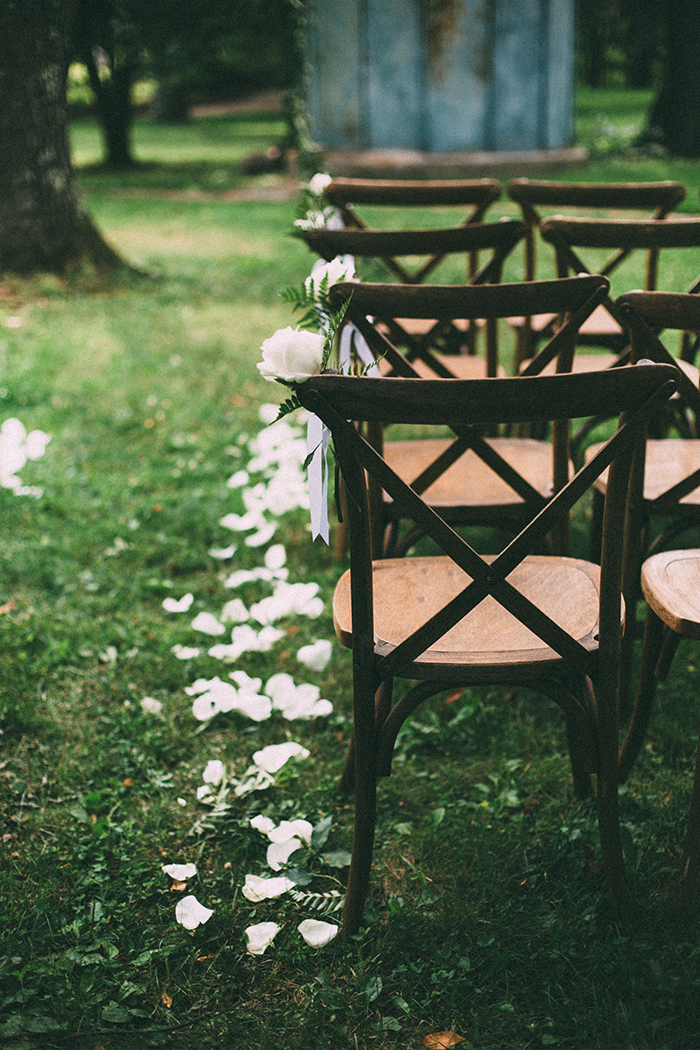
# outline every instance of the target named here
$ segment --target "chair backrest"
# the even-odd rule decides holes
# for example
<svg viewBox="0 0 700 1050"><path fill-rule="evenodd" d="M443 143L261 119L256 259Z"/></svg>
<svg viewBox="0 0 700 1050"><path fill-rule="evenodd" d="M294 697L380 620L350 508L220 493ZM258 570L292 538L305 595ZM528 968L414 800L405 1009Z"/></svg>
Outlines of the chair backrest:
<svg viewBox="0 0 700 1050"><path fill-rule="evenodd" d="M675 414L680 430L694 437L699 436L700 411L700 390L683 365L671 355L659 338L659 333L665 330L677 330L683 332L700 332L700 298L697 294L687 293L633 291L620 296L616 301L616 307L625 319L629 330L632 361L637 362L644 359L671 364L678 370L676 380L679 396L668 406L677 410ZM681 490L676 486L664 496L674 503L698 486L700 479L693 476L682 481Z"/></svg>
<svg viewBox="0 0 700 1050"><path fill-rule="evenodd" d="M403 284L421 284L447 256L461 253L473 259L479 251L489 250L491 254L483 265L473 271L470 263L465 279L466 283L475 284L501 281L504 260L525 235L525 227L521 222L507 219L494 223L477 223L459 227L419 230L384 231L352 229L316 229L303 231L301 235L311 249L328 261L338 256L349 255L365 259L381 259L390 272ZM417 268L411 269L403 262L402 257L428 257Z"/></svg>
<svg viewBox="0 0 700 1050"><path fill-rule="evenodd" d="M579 215L582 210L634 212L637 218L641 212L654 220L663 219L683 201L686 195L684 184L670 181L646 183L568 183L523 179L511 180L507 187L508 196L519 204L527 230L525 241L525 280L534 280L537 271L536 254L536 231L545 217L562 208L572 208ZM614 254L601 271L606 274L611 273L627 254L622 248ZM649 266L654 268L653 256L649 258Z"/></svg>
<svg viewBox="0 0 700 1050"><path fill-rule="evenodd" d="M556 217L544 221L540 228L542 238L554 246L557 262L557 270L560 277L572 273L590 272L581 257L580 250L616 249L618 261L625 258L633 251L640 250L654 254L655 262L653 269L647 268L646 290L655 290L658 256L662 250L700 249L700 219L673 218L661 221L568 219ZM603 305L623 329L627 332L627 320L609 296ZM595 265L593 271L610 273L610 267Z"/></svg>
<svg viewBox="0 0 700 1050"><path fill-rule="evenodd" d="M431 181L334 178L324 190L324 197L340 211L346 226L364 229L371 227L357 212L355 205L408 208L465 207L469 209L463 220L463 224L481 222L489 206L501 197L502 185L495 179L455 180L435 180Z"/></svg>
<svg viewBox="0 0 700 1050"><path fill-rule="evenodd" d="M435 352L447 327L455 320L486 321L487 376L495 377L499 373L498 321L520 314L546 312L562 315L565 320L554 335L529 364L523 375L538 375L556 357L558 371L570 371L578 328L605 298L609 288L608 280L595 274L551 281L471 285L402 285L344 282L333 285L329 294L332 307L337 310L348 302L344 321L353 323L365 338L376 357L384 357L391 368L391 375L416 378L418 374L410 362L420 358L438 378L453 378L447 357L436 359ZM402 326L402 319L419 319L433 322L427 333L414 336Z"/></svg>
<svg viewBox="0 0 700 1050"><path fill-rule="evenodd" d="M301 405L318 415L331 431L335 452L346 487L350 537L354 670L375 684L385 663L387 674L399 675L489 595L568 662L568 669L595 677L606 671L617 682L621 616L622 543L629 481L646 419L673 390L674 370L668 365L644 364L595 374L578 374L467 381L451 380L377 379L356 376L324 375L313 377L297 388ZM588 416L602 408L610 415L624 413L614 437L544 506L534 510L531 520L498 556L483 558L422 500L420 494L397 475L351 421L449 427L458 438L494 425ZM371 528L368 479L374 479L465 574L464 589L399 644L374 638ZM508 577L527 555L540 552L542 543L587 492L601 471L609 469L598 631L582 640L573 637L508 582ZM364 716L374 718L372 688ZM616 718L613 694L608 718Z"/></svg>

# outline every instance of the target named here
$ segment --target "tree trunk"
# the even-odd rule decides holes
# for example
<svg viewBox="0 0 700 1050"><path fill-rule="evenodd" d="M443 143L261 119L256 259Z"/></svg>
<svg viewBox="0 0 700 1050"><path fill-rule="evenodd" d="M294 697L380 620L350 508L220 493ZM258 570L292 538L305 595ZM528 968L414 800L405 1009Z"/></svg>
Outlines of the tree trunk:
<svg viewBox="0 0 700 1050"><path fill-rule="evenodd" d="M117 255L104 241L83 207L70 158L65 87L69 56L68 45L73 0L2 0L0 7L0 253L0 271L26 274L44 271L62 273L87 267L101 272L112 271L124 265Z"/></svg>
<svg viewBox="0 0 700 1050"><path fill-rule="evenodd" d="M666 53L660 91L653 105L649 120L649 136L660 142L674 155L691 158L700 157L700 47L700 6L696 0L671 0L663 5L666 19Z"/></svg>

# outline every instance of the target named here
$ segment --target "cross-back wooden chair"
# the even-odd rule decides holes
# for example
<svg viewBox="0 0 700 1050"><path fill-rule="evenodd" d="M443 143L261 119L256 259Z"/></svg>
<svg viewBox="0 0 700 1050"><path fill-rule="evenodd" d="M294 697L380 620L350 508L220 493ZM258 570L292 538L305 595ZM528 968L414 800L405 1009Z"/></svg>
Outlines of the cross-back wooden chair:
<svg viewBox="0 0 700 1050"><path fill-rule="evenodd" d="M607 279L590 276L542 282L473 286L406 285L339 283L330 290L331 304L337 309L347 303L345 322L354 324L375 356L382 359L387 383L395 376L413 378L481 378L498 375L499 319L509 318L518 309L551 309L568 318L531 366L533 375L555 359L560 370L570 370L578 329L607 293ZM506 530L516 528L567 481L571 468L568 451L568 426L556 425L552 442L510 435L487 434L471 428L454 443L447 437L384 442L383 427L376 421L371 427L370 440L383 451L392 468L446 520L455 525L484 525ZM486 368L466 376L454 366L474 358L442 356L433 352L446 328L456 321L471 321L486 320ZM373 539L377 553L404 554L423 534L417 522L401 537L403 506L373 489ZM418 337L405 330L415 318L426 324L426 334ZM562 531L551 541L564 551L567 537Z"/></svg>
<svg viewBox="0 0 700 1050"><path fill-rule="evenodd" d="M641 585L647 608L639 683L634 713L621 754L621 778L625 779L646 738L658 682L666 680L681 639L700 639L700 548L659 552L647 559L641 568ZM683 913L693 906L700 880L700 742L699 738L685 846L678 875L675 898L676 907Z"/></svg>
<svg viewBox="0 0 700 1050"><path fill-rule="evenodd" d="M669 181L642 183L566 183L521 178L513 180L507 186L508 197L519 204L527 230L525 242L524 279L531 280L543 275L537 259L538 231L543 220L564 208L572 210L575 215L606 212L633 218L645 217L651 220L662 220L685 199L686 189L682 183ZM552 318L545 316L522 319L518 325L520 361L532 356L539 341L552 325ZM582 334L582 339L589 339L593 344L606 345L605 340L614 339L619 332L614 322L605 312L598 311ZM628 256L630 249L613 244L611 254L597 271L609 277ZM646 287L653 288L656 282L656 254L651 248L646 259Z"/></svg>
<svg viewBox="0 0 700 1050"><path fill-rule="evenodd" d="M643 472L639 482L639 498L633 508L629 526L640 536L639 561L628 565L624 591L630 626L625 637L622 656L623 702L628 701L633 643L642 631L636 619L640 597L640 566L644 557L675 545L679 536L700 524L700 393L696 382L689 378L687 365L670 354L657 335L660 330L697 330L700 326L700 296L686 293L632 292L617 298L615 307L629 329L632 361L649 360L668 364L675 369L677 392L649 422L649 434L664 433L675 423L675 437L648 437L637 467ZM607 475L604 471L594 485L591 531L591 557L595 560L599 557L605 500L607 496ZM621 779L626 779L643 743L648 720L647 716L634 718L621 757ZM594 457L601 445L594 444L586 450L586 458ZM662 524L654 537L653 530L655 521Z"/></svg>
<svg viewBox="0 0 700 1050"><path fill-rule="evenodd" d="M357 210L356 205L407 210L425 209L466 208L462 225L482 222L488 209L502 194L501 184L495 179L461 180L434 180L430 181L334 178L325 190L324 195L339 211L346 227L360 229L374 229ZM399 260L385 259L386 264L401 283L411 283L412 276L423 282L442 259L438 250L425 261L421 269L410 275ZM475 249L470 256L468 276L472 276L478 270L478 256Z"/></svg>
<svg viewBox="0 0 700 1050"><path fill-rule="evenodd" d="M643 365L593 375L562 375L472 381L393 379L323 375L312 378L298 388L300 402L328 425L347 493L350 534L350 568L339 581L333 601L337 637L353 650L353 743L342 786L355 791L355 831L344 915L348 933L359 927L369 882L375 824L377 777L389 774L396 736L403 722L423 701L445 690L470 684L523 683L556 701L564 711L576 787L580 793L589 789L590 773L596 773L600 835L607 882L617 908L631 910L621 850L618 814L618 669L622 624L621 583L628 483L646 420L673 388L674 369L660 365ZM481 557L389 464L350 421L450 427L457 436L502 422L511 425L535 419L552 421L591 413L600 403L611 413L624 412L619 428L603 450L558 492L496 556ZM610 466L602 567L580 560L534 553L583 496L601 470ZM368 478L372 478L419 524L443 552L439 556L373 560ZM396 677L418 682L400 700L391 702Z"/></svg>
<svg viewBox="0 0 700 1050"><path fill-rule="evenodd" d="M472 285L501 282L505 260L524 236L525 228L521 222L507 219L494 223L476 223L460 227L423 230L385 231L349 229L336 230L326 229L304 231L303 236L309 246L327 261L339 256L351 255L363 259L379 259L386 263L409 257L429 257L431 275L438 263L451 256L464 254L469 260L486 251L490 253L485 262L464 277L464 283ZM451 354L475 355L477 347L477 327L469 324L453 324L443 335L443 349ZM407 284L422 284L428 273L425 262L416 267L402 266L400 271ZM478 362L465 360L461 362L453 362L451 371L461 369L458 374L462 378L478 377L479 369ZM411 338L424 336L430 330L417 318L404 328Z"/></svg>
<svg viewBox="0 0 700 1050"><path fill-rule="evenodd" d="M657 279L660 252L674 253L680 250L700 250L700 219L673 218L661 221L568 219L560 218L547 219L541 225L541 237L555 248L559 277L591 270L597 273L600 267L590 262L587 252L599 250L617 250L617 255L626 258L634 251L643 251L653 258L655 264L647 269L647 291L653 290ZM596 316L606 315L618 332L610 346L616 350L609 358L597 356L597 367L616 367L629 359L629 325L626 314L609 294L596 312ZM600 421L600 417L595 417L578 430L572 440L572 453L577 460L581 448L592 428ZM580 367L588 367L591 363L579 352L576 359ZM686 370L695 376L697 381L697 371L690 364ZM578 343L587 340L584 325Z"/></svg>

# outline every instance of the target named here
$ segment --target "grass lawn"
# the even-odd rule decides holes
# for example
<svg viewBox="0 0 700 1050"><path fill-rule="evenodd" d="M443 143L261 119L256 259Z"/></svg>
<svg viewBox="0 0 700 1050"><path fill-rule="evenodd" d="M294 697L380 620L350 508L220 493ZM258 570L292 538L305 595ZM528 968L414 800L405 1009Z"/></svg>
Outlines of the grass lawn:
<svg viewBox="0 0 700 1050"><path fill-rule="evenodd" d="M80 124L73 140L91 213L115 247L146 274L97 289L48 277L0 286L0 421L13 417L52 436L43 456L19 471L25 486L41 487L42 496L0 490L0 1047L144 1049L145 1047L320 1050L418 1047L434 1032L454 1032L477 1050L686 1050L700 1026L700 931L697 921L674 918L671 890L682 850L700 711L700 648L685 642L662 689L650 741L621 800L630 884L641 908L636 924L618 922L612 914L600 865L594 807L573 799L562 720L551 703L520 690L473 689L451 703L434 699L404 727L394 765L395 775L381 785L373 884L361 935L309 948L297 929L303 918L336 923L346 869L353 807L335 791L350 735L350 655L333 638L332 589L344 567L320 541L311 544L293 417L278 449L261 419L260 405L279 400L278 389L259 378L259 344L277 328L295 322L277 293L309 273L309 250L288 235L297 202L241 199L286 188L283 176L243 177L237 165L246 153L262 151L281 135L276 116L201 120L181 130L136 125L137 154L152 166L127 178L90 170L97 157L95 129ZM294 860L299 881L293 893L253 903L243 893L246 875L270 875L265 834L251 818L302 819L317 829ZM259 717L279 672L311 688L294 695L299 702L331 701L331 711L306 719L278 709L259 721L235 707L202 720L212 680L237 673L238 703ZM694 212L700 176L696 165L603 150L578 178L683 178ZM290 760L274 775L275 784L245 790L254 754L269 745L298 742L309 756ZM245 618L287 572L300 603L261 637L261 622ZM191 893L214 914L190 932L176 921L176 904ZM246 927L272 921L281 928L263 955L246 953ZM578 126L597 136L606 106L616 99L582 98ZM315 671L297 657L316 640L333 640L329 663ZM692 258L661 275L666 287L683 287L700 269ZM273 536L239 519L271 501L263 519L276 526ZM614 127L633 126L621 95L607 120ZM195 863L197 873L172 880L161 865ZM213 615L226 633L205 633Z"/></svg>

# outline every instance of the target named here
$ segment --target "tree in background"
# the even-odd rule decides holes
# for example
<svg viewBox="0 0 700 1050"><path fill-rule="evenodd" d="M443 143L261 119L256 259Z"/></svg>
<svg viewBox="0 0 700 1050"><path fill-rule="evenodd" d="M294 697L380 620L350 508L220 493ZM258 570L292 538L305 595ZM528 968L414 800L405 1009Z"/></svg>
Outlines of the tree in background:
<svg viewBox="0 0 700 1050"><path fill-rule="evenodd" d="M673 155L690 158L700 157L700 5L697 0L673 0L662 4L665 18L665 56L659 89L650 113L647 137L661 144Z"/></svg>
<svg viewBox="0 0 700 1050"><path fill-rule="evenodd" d="M69 37L74 0L4 0L0 6L0 158L0 272L24 274L47 271L61 274L88 266L100 272L111 271L124 264L101 237L82 204L70 157L67 128L66 77L70 58Z"/></svg>
<svg viewBox="0 0 700 1050"><path fill-rule="evenodd" d="M195 7L187 0L79 0L74 31L76 57L87 66L105 146L105 167L126 168L134 166L130 135L132 121L131 90L137 76L152 76L159 82L153 117L170 123L186 119L191 98L235 99L256 90L291 88L298 79L301 62L299 48L294 0L199 0Z"/></svg>

